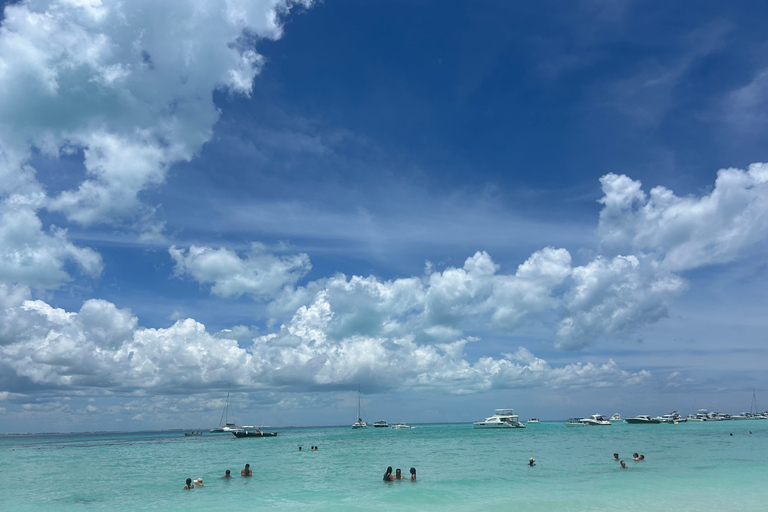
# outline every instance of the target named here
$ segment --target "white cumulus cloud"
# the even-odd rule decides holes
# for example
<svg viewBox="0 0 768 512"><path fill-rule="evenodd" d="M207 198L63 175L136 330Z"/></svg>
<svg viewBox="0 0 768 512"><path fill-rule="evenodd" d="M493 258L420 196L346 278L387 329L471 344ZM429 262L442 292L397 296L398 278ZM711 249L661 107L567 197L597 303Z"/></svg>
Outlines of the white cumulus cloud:
<svg viewBox="0 0 768 512"><path fill-rule="evenodd" d="M253 42L259 38L278 39L282 34L280 16L296 5L310 6L312 0L183 0L168 2L149 0L118 1L31 0L6 6L0 32L0 140L0 194L40 192L40 188L28 163L33 148L54 159L60 154L82 150L84 179L75 189L63 191L47 203L48 207L83 225L134 219L149 211L137 197L145 189L163 184L169 165L192 158L209 138L220 114L211 95L218 89L248 95L264 60L253 48Z"/></svg>

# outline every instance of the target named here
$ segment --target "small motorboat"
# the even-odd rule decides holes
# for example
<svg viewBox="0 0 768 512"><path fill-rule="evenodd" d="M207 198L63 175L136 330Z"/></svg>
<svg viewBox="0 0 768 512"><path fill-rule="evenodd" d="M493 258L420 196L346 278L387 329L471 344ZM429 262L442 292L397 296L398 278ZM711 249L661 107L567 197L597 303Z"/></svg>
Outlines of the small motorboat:
<svg viewBox="0 0 768 512"><path fill-rule="evenodd" d="M582 422L580 418L571 418L564 424L568 427L582 427L587 426L587 424L583 422Z"/></svg>
<svg viewBox="0 0 768 512"><path fill-rule="evenodd" d="M202 431L193 431L191 432L185 432L184 435L187 436L200 436L202 435Z"/></svg>
<svg viewBox="0 0 768 512"><path fill-rule="evenodd" d="M399 422L391 425L391 428L396 429L408 429L412 428L412 427L403 422Z"/></svg>
<svg viewBox="0 0 768 512"><path fill-rule="evenodd" d="M377 428L388 428L389 426L387 422L385 421L377 421L373 423L373 426Z"/></svg>
<svg viewBox="0 0 768 512"><path fill-rule="evenodd" d="M613 422L619 422L623 421L621 416L619 413L615 413L610 417L610 421Z"/></svg>
<svg viewBox="0 0 768 512"><path fill-rule="evenodd" d="M540 420L537 418L532 418L528 420L527 423L540 423Z"/></svg>

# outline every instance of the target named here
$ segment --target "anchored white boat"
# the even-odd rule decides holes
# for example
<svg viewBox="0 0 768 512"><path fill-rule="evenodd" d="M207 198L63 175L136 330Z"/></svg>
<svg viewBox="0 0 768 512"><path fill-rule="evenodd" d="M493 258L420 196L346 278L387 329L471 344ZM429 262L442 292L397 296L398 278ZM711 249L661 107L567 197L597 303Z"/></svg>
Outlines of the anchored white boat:
<svg viewBox="0 0 768 512"><path fill-rule="evenodd" d="M388 428L389 426L387 422L382 420L383 421L377 421L373 423L373 426L377 428Z"/></svg>
<svg viewBox="0 0 768 512"><path fill-rule="evenodd" d="M581 418L579 421L587 425L588 426L592 426L611 425L611 422L602 415L600 414L594 414L587 418Z"/></svg>
<svg viewBox="0 0 768 512"><path fill-rule="evenodd" d="M615 413L610 417L610 421L613 422L619 422L623 421L620 414L619 413Z"/></svg>
<svg viewBox="0 0 768 512"><path fill-rule="evenodd" d="M656 419L663 423L674 424L678 423L687 422L687 417L682 417L678 411L671 411L671 412L655 418Z"/></svg>
<svg viewBox="0 0 768 512"><path fill-rule="evenodd" d="M219 427L210 429L209 433L231 433L240 432L243 430L237 426L234 420L230 421L229 416L229 401L230 393L228 392L225 402L225 406L221 417Z"/></svg>
<svg viewBox="0 0 768 512"><path fill-rule="evenodd" d="M484 421L478 421L473 423L473 427L476 429L481 428L525 428L525 424L519 421L519 416L513 413L513 409L496 409L494 415L485 419Z"/></svg>
<svg viewBox="0 0 768 512"><path fill-rule="evenodd" d="M391 425L391 428L396 429L408 429L412 428L412 427L402 422L398 422L400 423L395 423Z"/></svg>
<svg viewBox="0 0 768 512"><path fill-rule="evenodd" d="M629 424L660 424L661 422L660 420L653 418L649 415L638 415L633 418L627 418L623 420Z"/></svg>
<svg viewBox="0 0 768 512"><path fill-rule="evenodd" d="M583 422L582 422L580 418L572 418L565 422L565 426L572 427L583 427L587 426L587 424Z"/></svg>
<svg viewBox="0 0 768 512"><path fill-rule="evenodd" d="M540 420L537 418L530 418L527 423L540 423Z"/></svg>
<svg viewBox="0 0 768 512"><path fill-rule="evenodd" d="M362 420L361 416L361 393L359 388L358 405L358 418L356 422L351 425L352 429L367 428L368 424Z"/></svg>

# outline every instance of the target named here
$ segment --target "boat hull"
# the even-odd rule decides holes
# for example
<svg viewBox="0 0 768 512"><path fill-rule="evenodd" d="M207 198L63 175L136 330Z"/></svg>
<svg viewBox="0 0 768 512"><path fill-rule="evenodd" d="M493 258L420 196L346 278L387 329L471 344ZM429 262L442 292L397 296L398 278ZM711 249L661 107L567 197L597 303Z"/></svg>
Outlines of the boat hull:
<svg viewBox="0 0 768 512"><path fill-rule="evenodd" d="M233 432L233 435L238 438L262 437L276 437L278 432L272 432L250 431L244 431L242 432Z"/></svg>
<svg viewBox="0 0 768 512"><path fill-rule="evenodd" d="M472 424L474 429L506 429L525 428L524 424L516 425L512 425L508 423L499 422L495 423L476 422Z"/></svg>
<svg viewBox="0 0 768 512"><path fill-rule="evenodd" d="M625 422L629 424L658 424L662 423L658 420L653 419L649 420L640 419L632 418L625 418Z"/></svg>

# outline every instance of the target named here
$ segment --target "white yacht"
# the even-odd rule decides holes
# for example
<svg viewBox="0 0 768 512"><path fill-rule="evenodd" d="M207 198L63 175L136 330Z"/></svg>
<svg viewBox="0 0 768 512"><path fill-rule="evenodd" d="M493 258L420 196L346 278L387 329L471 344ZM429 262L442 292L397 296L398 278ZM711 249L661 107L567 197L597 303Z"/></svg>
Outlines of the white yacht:
<svg viewBox="0 0 768 512"><path fill-rule="evenodd" d="M399 422L391 425L391 428L396 429L408 429L412 428L412 427L403 422Z"/></svg>
<svg viewBox="0 0 768 512"><path fill-rule="evenodd" d="M527 423L540 423L540 420L537 418L530 418Z"/></svg>
<svg viewBox="0 0 768 512"><path fill-rule="evenodd" d="M519 421L519 416L513 413L513 409L496 409L494 415L485 419L484 421L478 421L473 423L473 427L476 429L481 428L525 428L525 424Z"/></svg>
<svg viewBox="0 0 768 512"><path fill-rule="evenodd" d="M610 421L613 422L619 422L623 421L621 416L619 413L615 413L610 417Z"/></svg>
<svg viewBox="0 0 768 512"><path fill-rule="evenodd" d="M633 418L626 418L624 421L629 424L660 424L661 421L652 417L648 415L638 415Z"/></svg>
<svg viewBox="0 0 768 512"><path fill-rule="evenodd" d="M686 417L682 417L678 411L671 411L671 412L655 418L656 419L663 423L671 424L675 424L684 422L688 422Z"/></svg>
<svg viewBox="0 0 768 512"><path fill-rule="evenodd" d="M587 424L583 422L582 422L580 418L570 418L565 424L566 426L571 427L582 427L587 426Z"/></svg>
<svg viewBox="0 0 768 512"><path fill-rule="evenodd" d="M581 418L579 421L589 426L610 425L612 423L601 414L594 414L587 418Z"/></svg>

